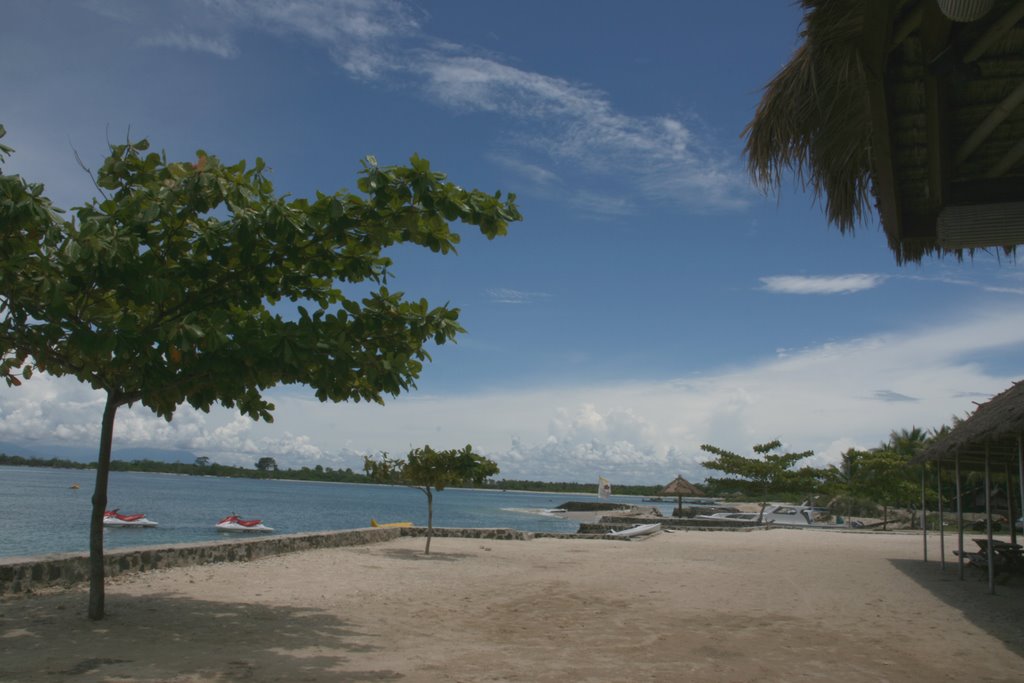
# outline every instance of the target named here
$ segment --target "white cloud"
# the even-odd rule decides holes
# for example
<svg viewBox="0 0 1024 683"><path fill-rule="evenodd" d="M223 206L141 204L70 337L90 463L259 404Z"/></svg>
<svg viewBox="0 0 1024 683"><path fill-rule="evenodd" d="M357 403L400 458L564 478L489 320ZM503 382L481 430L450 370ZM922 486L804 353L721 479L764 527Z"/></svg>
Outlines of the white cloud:
<svg viewBox="0 0 1024 683"><path fill-rule="evenodd" d="M730 153L717 150L678 117L661 113L633 117L617 111L606 92L551 75L520 69L428 33L424 27L427 16L410 4L391 0L278 0L255 3L226 0L215 3L182 3L175 5L177 16L153 20L162 10L154 8L147 17L125 6L115 11L120 20L140 26L142 44L203 51L222 57L236 57L241 31L258 31L298 38L318 46L352 78L414 89L443 106L466 112L496 112L521 125L510 129L501 144L516 143L521 151L544 156L546 163L563 164L598 175L593 184L604 185L609 177L650 201L667 201L698 209L734 209L747 206L754 195L746 175ZM589 203L590 207L613 213L632 209L626 202ZM215 27L215 33L175 28L154 33L147 28L154 24L160 26ZM542 169L538 163L521 162L524 168Z"/></svg>
<svg viewBox="0 0 1024 683"><path fill-rule="evenodd" d="M990 376L973 359L985 353L1024 345L1024 312L999 310L969 316L950 313L940 325L924 329L872 336L800 350L791 355L672 381L566 386L454 396L407 395L384 406L373 404L323 404L290 390L274 392L275 424L256 423L230 411L216 410L207 415L185 407L169 423L138 407L118 412L116 445L187 449L220 462L248 465L265 454L290 467L319 464L359 469L361 456L383 450L400 455L415 446L460 447L468 443L497 460L505 477L588 481L604 474L614 482L662 483L680 473L694 481L704 479L702 442L749 455L752 445L780 438L788 451L815 450L814 465L835 462L848 447L872 447L885 440L891 430L916 426L933 429L973 409L973 400L1000 392L1017 376ZM79 383L39 374L19 388L0 390L0 441L37 441L43 435L57 443L96 443L103 397Z"/></svg>
<svg viewBox="0 0 1024 683"><path fill-rule="evenodd" d="M551 295L545 293L524 291L506 288L493 288L487 290L487 294L490 298L492 302L508 304L526 304L535 302L539 299L547 298Z"/></svg>
<svg viewBox="0 0 1024 683"><path fill-rule="evenodd" d="M769 276L760 278L764 290L774 293L795 294L844 294L872 289L881 285L887 280L888 276L876 274L849 274L836 276Z"/></svg>
<svg viewBox="0 0 1024 683"><path fill-rule="evenodd" d="M170 47L185 51L206 52L224 58L235 58L238 54L238 50L229 36L210 36L182 30L176 30L153 36L144 37L139 41L143 46L162 47Z"/></svg>
<svg viewBox="0 0 1024 683"><path fill-rule="evenodd" d="M562 182L558 175L545 167L503 154L489 154L488 157L492 162L509 169L530 181L536 188L553 190Z"/></svg>

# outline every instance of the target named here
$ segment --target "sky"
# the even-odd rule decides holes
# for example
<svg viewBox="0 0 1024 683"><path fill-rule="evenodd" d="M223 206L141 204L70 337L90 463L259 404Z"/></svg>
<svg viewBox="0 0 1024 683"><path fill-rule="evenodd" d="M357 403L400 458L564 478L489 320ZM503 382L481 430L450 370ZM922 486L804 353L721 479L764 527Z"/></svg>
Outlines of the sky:
<svg viewBox="0 0 1024 683"><path fill-rule="evenodd" d="M272 424L258 423L222 408L204 414L185 406L167 423L140 406L118 412L114 449L174 449L245 467L268 455L284 467L361 467L363 457L384 451L400 457L414 447L457 448L469 444L498 463L503 478L661 484L680 474L697 483L707 476L703 443L751 456L753 445L779 439L786 451L814 451L805 464L831 465L848 449L876 447L894 430L945 425L1024 376L1024 274L1016 261L983 252L968 259L926 257L920 265L897 266L874 216L847 236L828 225L818 201L791 181L775 196L756 192L746 171L742 138L766 84L797 48L801 11L790 0L650 1L307 0L135 2L131 0L7 0L0 30L0 120L16 153L4 170L42 183L58 207L80 206L96 193L74 155L95 170L111 143L144 137L174 160L188 160L201 148L225 161L266 159L277 191L300 197L354 187L363 156L401 165L415 152L463 187L516 193L524 220L493 242L463 226L458 256L396 247L393 289L459 307L466 332L455 344L435 348L415 391L380 404L318 402L306 386L278 387L266 393L276 407ZM0 441L8 448L97 450L103 397L75 380L38 374L19 388L0 388Z"/></svg>

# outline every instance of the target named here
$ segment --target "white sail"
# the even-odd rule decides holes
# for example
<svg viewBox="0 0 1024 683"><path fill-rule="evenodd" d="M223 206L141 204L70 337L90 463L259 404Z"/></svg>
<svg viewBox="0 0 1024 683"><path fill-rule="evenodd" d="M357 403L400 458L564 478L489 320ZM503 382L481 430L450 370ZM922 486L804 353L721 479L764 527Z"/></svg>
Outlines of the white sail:
<svg viewBox="0 0 1024 683"><path fill-rule="evenodd" d="M598 497L604 499L610 497L611 493L611 485L608 479L602 476L603 477L599 477L598 492Z"/></svg>

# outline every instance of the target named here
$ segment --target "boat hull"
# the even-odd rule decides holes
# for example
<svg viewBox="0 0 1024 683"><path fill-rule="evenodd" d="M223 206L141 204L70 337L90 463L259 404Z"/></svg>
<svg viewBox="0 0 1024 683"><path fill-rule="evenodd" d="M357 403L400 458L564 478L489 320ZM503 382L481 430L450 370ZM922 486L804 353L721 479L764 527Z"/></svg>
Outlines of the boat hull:
<svg viewBox="0 0 1024 683"><path fill-rule="evenodd" d="M236 533L247 533L270 532L274 531L273 528L260 524L252 526L245 526L232 522L215 524L215 528L220 531Z"/></svg>
<svg viewBox="0 0 1024 683"><path fill-rule="evenodd" d="M629 538L649 535L657 532L661 530L661 523L654 523L652 524L643 524L634 526L626 529L610 532L606 535L622 538Z"/></svg>
<svg viewBox="0 0 1024 683"><path fill-rule="evenodd" d="M104 519L103 523L104 527L123 528L151 528L159 526L157 522L143 518L143 519L132 521L126 521L115 519Z"/></svg>

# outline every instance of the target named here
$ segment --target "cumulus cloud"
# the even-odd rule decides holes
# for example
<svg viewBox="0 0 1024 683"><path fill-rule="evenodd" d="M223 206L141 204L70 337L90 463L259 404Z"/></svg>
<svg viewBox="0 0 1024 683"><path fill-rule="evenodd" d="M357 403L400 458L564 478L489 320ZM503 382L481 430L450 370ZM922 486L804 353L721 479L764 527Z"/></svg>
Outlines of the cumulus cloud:
<svg viewBox="0 0 1024 683"><path fill-rule="evenodd" d="M139 407L118 412L116 445L184 448L221 462L247 465L266 454L288 468L320 464L358 469L362 456L382 450L401 455L416 446L459 447L469 443L498 462L505 477L568 481L594 481L599 474L619 483L662 483L681 473L693 482L705 479L703 443L750 455L752 445L779 438L787 451L814 450L810 465L834 463L850 447L870 448L885 440L892 430L914 426L935 428L974 409L974 401L995 395L1018 377L993 376L974 360L982 355L1024 345L1024 312L999 310L949 317L930 327L834 342L737 367L714 370L677 380L565 385L452 396L406 395L384 406L373 404L323 404L294 389L271 392L276 408L274 424L257 423L224 409L206 415L183 406L170 424ZM55 443L96 443L103 396L76 382L38 374L20 388L0 388L0 441L37 440L44 435Z"/></svg>
<svg viewBox="0 0 1024 683"><path fill-rule="evenodd" d="M881 285L887 280L889 276L874 274L849 274L834 276L769 276L760 278L764 290L774 293L791 294L845 294L872 289Z"/></svg>

